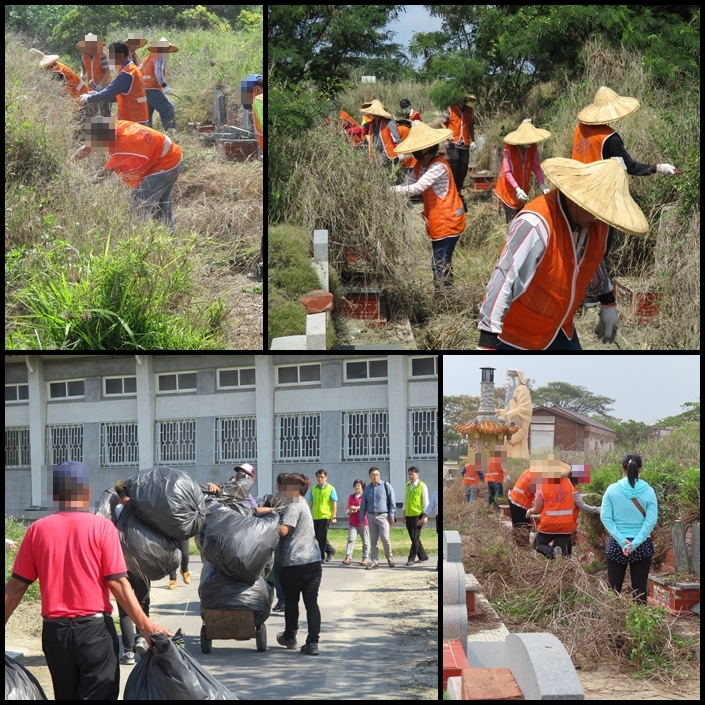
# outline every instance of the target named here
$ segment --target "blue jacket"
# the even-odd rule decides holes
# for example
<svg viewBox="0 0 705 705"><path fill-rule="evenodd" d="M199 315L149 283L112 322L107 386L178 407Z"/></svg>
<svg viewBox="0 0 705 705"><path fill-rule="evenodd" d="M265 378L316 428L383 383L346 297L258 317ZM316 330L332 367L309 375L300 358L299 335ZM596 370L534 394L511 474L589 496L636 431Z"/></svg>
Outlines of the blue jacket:
<svg viewBox="0 0 705 705"><path fill-rule="evenodd" d="M603 497L600 515L602 523L610 534L618 543L621 547L625 547L627 537L633 537L632 545L633 549L638 548L648 537L656 524L658 515L658 502L654 491L648 483L640 478L636 480L634 488L630 486L627 476L608 487ZM636 498L646 513L645 518L631 500Z"/></svg>

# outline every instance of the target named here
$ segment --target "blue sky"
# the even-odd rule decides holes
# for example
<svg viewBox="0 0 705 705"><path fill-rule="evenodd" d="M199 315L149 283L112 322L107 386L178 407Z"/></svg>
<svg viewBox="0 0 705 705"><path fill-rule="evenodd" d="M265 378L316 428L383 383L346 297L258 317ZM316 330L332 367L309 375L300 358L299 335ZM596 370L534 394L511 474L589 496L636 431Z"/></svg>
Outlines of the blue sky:
<svg viewBox="0 0 705 705"><path fill-rule="evenodd" d="M447 356L443 362L443 394L448 396L463 394L479 396L480 380L480 366L495 367L495 386L504 386L506 369L521 369L528 378L534 379L533 388L557 381L583 386L592 393L616 399L611 412L617 418L653 424L660 418L682 412L681 406L685 401L699 401L700 376L698 355L661 355L657 356L605 355L556 356L532 355Z"/></svg>
<svg viewBox="0 0 705 705"><path fill-rule="evenodd" d="M428 12L424 7L415 5L406 5L404 11L400 13L398 19L387 24L387 29L396 33L392 40L406 49L413 36L414 32L425 32L440 31L441 27L441 18L437 17L431 17ZM409 56L412 63L418 69L423 61L423 56L415 61Z"/></svg>

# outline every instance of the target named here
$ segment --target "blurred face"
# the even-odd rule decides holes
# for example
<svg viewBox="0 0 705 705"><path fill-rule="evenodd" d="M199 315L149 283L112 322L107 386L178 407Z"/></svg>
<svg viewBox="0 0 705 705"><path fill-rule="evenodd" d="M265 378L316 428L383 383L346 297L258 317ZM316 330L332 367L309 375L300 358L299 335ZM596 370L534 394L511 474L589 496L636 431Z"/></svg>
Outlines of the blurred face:
<svg viewBox="0 0 705 705"><path fill-rule="evenodd" d="M285 485L282 489L280 493L281 497L285 503L296 503L302 499L300 495L298 485Z"/></svg>
<svg viewBox="0 0 705 705"><path fill-rule="evenodd" d="M577 204L567 199L568 203L568 211L572 220L582 228L590 228L598 219L596 216L584 209Z"/></svg>
<svg viewBox="0 0 705 705"><path fill-rule="evenodd" d="M85 50L87 54L91 55L95 55L97 52L97 42L93 41L87 41L85 45Z"/></svg>
<svg viewBox="0 0 705 705"><path fill-rule="evenodd" d="M98 117L88 118L86 125L86 143L90 149L90 151L109 152L111 148L114 148L116 141L116 118L112 117Z"/></svg>
<svg viewBox="0 0 705 705"><path fill-rule="evenodd" d="M128 57L118 53L112 50L109 50L109 64L111 69L116 71L122 68L127 61Z"/></svg>

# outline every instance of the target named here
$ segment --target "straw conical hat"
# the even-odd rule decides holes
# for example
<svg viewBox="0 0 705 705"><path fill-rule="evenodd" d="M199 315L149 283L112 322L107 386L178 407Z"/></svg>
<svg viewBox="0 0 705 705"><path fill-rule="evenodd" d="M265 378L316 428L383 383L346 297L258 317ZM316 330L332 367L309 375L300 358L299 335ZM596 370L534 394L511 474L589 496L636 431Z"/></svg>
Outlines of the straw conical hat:
<svg viewBox="0 0 705 705"><path fill-rule="evenodd" d="M128 33L128 37L126 41L132 48L136 45L136 48L143 48L147 44L148 40L142 37L135 33Z"/></svg>
<svg viewBox="0 0 705 705"><path fill-rule="evenodd" d="M378 116L392 119L393 117L384 107L380 101L376 99L369 103L365 103L360 110L363 114Z"/></svg>
<svg viewBox="0 0 705 705"><path fill-rule="evenodd" d="M39 57L41 57L40 64L39 62L40 67L45 68L51 65L59 59L59 55L46 55L42 52L33 48L30 48L29 52L35 54Z"/></svg>
<svg viewBox="0 0 705 705"><path fill-rule="evenodd" d="M619 96L614 91L602 85L596 93L592 104L580 111L578 115L578 120L583 123L592 125L609 123L624 117L636 111L640 105L639 101L635 98Z"/></svg>
<svg viewBox="0 0 705 705"><path fill-rule="evenodd" d="M543 141L551 137L551 133L546 130L534 127L530 119L526 119L521 123L520 127L516 130L507 134L504 138L504 142L511 145L520 145L538 143Z"/></svg>
<svg viewBox="0 0 705 705"><path fill-rule="evenodd" d="M600 220L622 231L635 235L643 235L648 229L648 223L642 211L630 195L626 170L622 158L612 158L592 162L587 164L566 158L549 158L541 164L544 175L555 184L566 197L594 215Z"/></svg>
<svg viewBox="0 0 705 705"><path fill-rule="evenodd" d="M179 51L178 47L172 44L163 36L160 40L155 42L147 48L150 52L154 52L167 53L173 53Z"/></svg>
<svg viewBox="0 0 705 705"><path fill-rule="evenodd" d="M437 144L447 139L452 135L452 131L448 129L434 129L422 122L416 122L412 124L409 134L406 139L399 144L393 151L397 154L408 154L413 152L422 150Z"/></svg>
<svg viewBox="0 0 705 705"><path fill-rule="evenodd" d="M556 477L560 475L562 471L562 464L559 457L557 457L553 454L549 454L543 458L530 458L530 471L539 477Z"/></svg>

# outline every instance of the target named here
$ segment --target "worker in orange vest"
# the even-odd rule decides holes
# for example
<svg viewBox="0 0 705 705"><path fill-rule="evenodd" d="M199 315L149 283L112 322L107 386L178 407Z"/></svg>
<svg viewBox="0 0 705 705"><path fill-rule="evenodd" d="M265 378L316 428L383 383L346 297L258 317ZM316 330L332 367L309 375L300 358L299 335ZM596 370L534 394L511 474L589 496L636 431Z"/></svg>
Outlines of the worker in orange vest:
<svg viewBox="0 0 705 705"><path fill-rule="evenodd" d="M476 454L475 462L466 464L461 473L463 477L463 483L465 487L467 502L471 503L475 500L478 486L481 479L484 483L485 479L480 477L481 463L480 453Z"/></svg>
<svg viewBox="0 0 705 705"><path fill-rule="evenodd" d="M485 478L488 485L488 501L490 505L498 508L495 497L503 496L503 483L507 477L505 472L506 460L506 451L492 450L489 455L487 471Z"/></svg>
<svg viewBox="0 0 705 705"><path fill-rule="evenodd" d="M524 545L528 544L531 524L527 518L527 511L531 509L535 496L535 479L531 478L530 469L526 469L521 473L514 486L508 493L510 514L514 531L513 532L514 539L517 545Z"/></svg>
<svg viewBox="0 0 705 705"><path fill-rule="evenodd" d="M393 150L397 155L413 154L417 162L409 177L407 184L394 187L397 193L410 196L423 195L424 208L423 213L427 233L431 240L433 253L432 266L435 292L452 285L453 276L451 259L454 249L461 235L465 231L466 219L464 206L455 188L450 167L445 158L438 154L438 145L450 136L450 129L434 129L422 122L412 124L407 138Z"/></svg>
<svg viewBox="0 0 705 705"><path fill-rule="evenodd" d="M99 40L97 36L90 33L85 35L85 39L78 42L76 46L81 56L82 69L81 74L81 80L86 83L91 91L99 92L111 82L111 75L108 58L104 51L105 43ZM110 117L110 103L103 102L98 105L94 106L95 111L89 114L93 115L98 112L105 117Z"/></svg>
<svg viewBox="0 0 705 705"><path fill-rule="evenodd" d="M441 124L451 130L452 135L446 143L445 150L454 178L458 194L462 196L461 192L468 169L470 151L474 152L476 148L474 129L474 108L466 104L470 101L477 101L476 96L468 94L445 110L441 118Z"/></svg>
<svg viewBox="0 0 705 705"><path fill-rule="evenodd" d="M108 55L111 66L117 73L116 78L105 88L99 92L92 91L80 97L81 104L103 101L116 100L118 105L117 119L147 125L149 118L146 91L140 70L129 58L130 53L126 43L120 41L111 43L108 47Z"/></svg>
<svg viewBox="0 0 705 705"><path fill-rule="evenodd" d="M179 52L179 48L171 43L163 36L159 41L154 42L148 47L149 53L142 62L139 68L143 78L149 107L149 127L152 127L152 119L155 108L160 116L163 130L175 128L175 109L173 103L165 96L173 94L166 82L166 64L170 53Z"/></svg>
<svg viewBox="0 0 705 705"><path fill-rule="evenodd" d="M86 143L73 155L73 159L82 159L93 151L108 152L110 156L104 168L108 170L114 170L133 190L133 201L139 218L145 220L151 212L157 213L174 230L174 220L172 210L172 191L182 167L182 150L166 135L137 123L98 116L90 119L86 124Z"/></svg>
<svg viewBox="0 0 705 705"><path fill-rule="evenodd" d="M360 112L370 117L370 121L362 126L363 133L368 136L368 143L370 160L381 155L383 164L390 165L397 163L397 155L394 147L399 144L401 140L397 127L392 115L388 112L379 100L374 100L370 103L363 104Z"/></svg>
<svg viewBox="0 0 705 705"><path fill-rule="evenodd" d="M79 76L68 67L58 61L59 55L44 55L41 51L31 48L30 52L40 57L40 66L50 72L52 76L56 78L64 83L69 94L74 98L80 99L83 95L87 95L89 90L87 85L83 82Z"/></svg>

